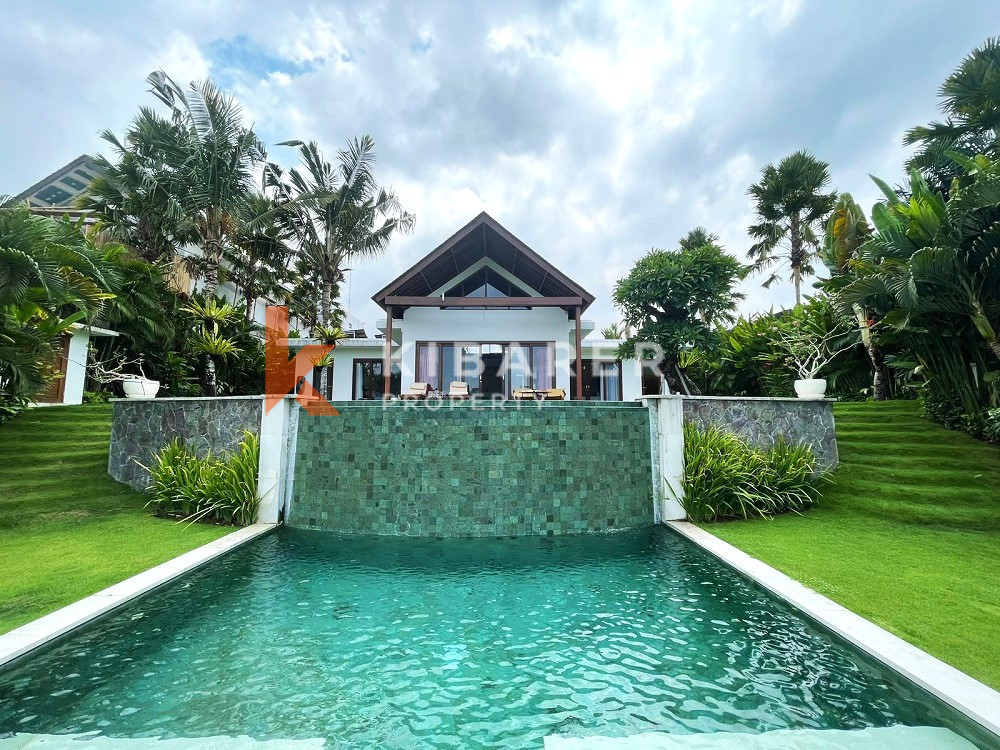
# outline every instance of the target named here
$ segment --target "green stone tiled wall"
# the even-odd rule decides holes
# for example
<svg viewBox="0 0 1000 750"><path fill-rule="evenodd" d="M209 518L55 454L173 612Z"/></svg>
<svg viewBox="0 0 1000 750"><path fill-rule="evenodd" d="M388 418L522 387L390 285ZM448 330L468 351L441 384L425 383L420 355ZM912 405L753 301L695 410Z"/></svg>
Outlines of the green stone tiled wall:
<svg viewBox="0 0 1000 750"><path fill-rule="evenodd" d="M339 402L340 416L311 416L299 411L289 525L364 534L423 536L479 536L548 535L621 528L653 522L648 411L638 404L555 403L512 405L504 409L475 408L469 403L446 405L436 411L424 404Z"/></svg>

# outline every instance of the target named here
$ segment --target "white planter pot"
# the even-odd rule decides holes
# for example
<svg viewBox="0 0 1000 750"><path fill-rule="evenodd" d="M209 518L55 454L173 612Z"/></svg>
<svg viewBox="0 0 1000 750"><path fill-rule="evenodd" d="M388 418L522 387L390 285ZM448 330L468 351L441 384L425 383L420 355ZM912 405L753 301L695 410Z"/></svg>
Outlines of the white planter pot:
<svg viewBox="0 0 1000 750"><path fill-rule="evenodd" d="M816 378L810 379L799 379L794 382L794 389L799 399L806 400L822 400L825 396L827 383L826 379Z"/></svg>
<svg viewBox="0 0 1000 750"><path fill-rule="evenodd" d="M154 398L160 386L160 382L136 376L124 378L122 384L126 398L140 400L149 400Z"/></svg>

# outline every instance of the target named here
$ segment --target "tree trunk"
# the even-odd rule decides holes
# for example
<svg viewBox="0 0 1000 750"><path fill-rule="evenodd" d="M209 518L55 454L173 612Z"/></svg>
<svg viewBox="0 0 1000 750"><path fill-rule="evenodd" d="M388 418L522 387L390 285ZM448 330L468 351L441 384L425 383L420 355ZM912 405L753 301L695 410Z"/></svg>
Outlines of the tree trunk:
<svg viewBox="0 0 1000 750"><path fill-rule="evenodd" d="M790 230L789 230L791 249L789 260L792 274L795 296L795 303L797 307L801 302L801 281L803 261L802 239L799 218L797 215L793 214L790 219Z"/></svg>
<svg viewBox="0 0 1000 750"><path fill-rule="evenodd" d="M247 288L244 293L245 305L246 303L245 320L248 322L252 321L255 306L256 298L253 294L251 289Z"/></svg>
<svg viewBox="0 0 1000 750"><path fill-rule="evenodd" d="M328 398L329 379L331 367L330 365L326 365L320 368L320 376L319 389L320 395L324 398Z"/></svg>
<svg viewBox="0 0 1000 750"><path fill-rule="evenodd" d="M217 395L216 369L214 360L211 355L206 353L204 356L204 369L202 379L202 388L203 396L208 396L213 397Z"/></svg>
<svg viewBox="0 0 1000 750"><path fill-rule="evenodd" d="M682 379L681 373L676 361L665 359L660 365L660 369L669 389L672 394L687 395L688 391L686 384Z"/></svg>
<svg viewBox="0 0 1000 750"><path fill-rule="evenodd" d="M874 341L870 341L867 348L867 351L873 366L873 397L875 401L885 401L889 399L888 380L884 357L880 348Z"/></svg>
<svg viewBox="0 0 1000 750"><path fill-rule="evenodd" d="M324 325L329 325L332 312L332 282L324 277L322 281L320 323Z"/></svg>

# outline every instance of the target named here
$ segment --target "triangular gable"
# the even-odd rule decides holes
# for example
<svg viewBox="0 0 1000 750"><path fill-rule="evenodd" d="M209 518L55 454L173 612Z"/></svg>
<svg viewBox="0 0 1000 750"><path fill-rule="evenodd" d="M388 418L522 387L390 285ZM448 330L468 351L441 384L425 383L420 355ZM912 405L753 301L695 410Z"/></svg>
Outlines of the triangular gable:
<svg viewBox="0 0 1000 750"><path fill-rule="evenodd" d="M73 161L52 173L15 197L19 201L27 201L30 207L46 209L55 208L72 208L77 198L85 192L94 178L100 175L101 171L90 155L82 155Z"/></svg>
<svg viewBox="0 0 1000 750"><path fill-rule="evenodd" d="M594 300L594 296L549 263L490 216L483 212L371 298L385 309L387 298L417 298L430 297L484 259L504 270L511 279L519 281L520 288L532 290L531 297L564 299L578 298L580 307L587 308Z"/></svg>

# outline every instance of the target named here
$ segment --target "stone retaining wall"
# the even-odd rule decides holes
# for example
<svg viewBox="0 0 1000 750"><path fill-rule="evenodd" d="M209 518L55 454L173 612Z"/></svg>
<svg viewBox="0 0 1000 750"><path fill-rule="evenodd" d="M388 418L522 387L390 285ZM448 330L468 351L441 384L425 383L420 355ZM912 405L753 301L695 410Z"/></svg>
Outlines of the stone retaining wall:
<svg viewBox="0 0 1000 750"><path fill-rule="evenodd" d="M683 414L685 422L693 422L703 427L713 424L724 428L757 446L770 448L780 435L792 443L810 445L816 453L821 469L834 469L839 461L835 430L832 401L809 401L797 399L721 397L683 397Z"/></svg>
<svg viewBox="0 0 1000 750"><path fill-rule="evenodd" d="M107 470L112 477L138 490L145 490L149 480L148 472L140 464L149 465L151 459L177 436L199 453L233 450L239 445L244 429L259 435L262 407L262 396L213 398L166 398L150 400L115 400L113 404L113 421Z"/></svg>

